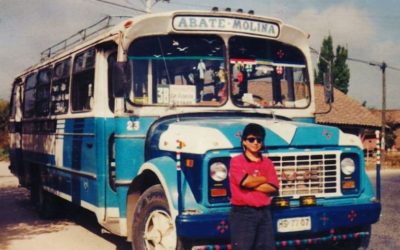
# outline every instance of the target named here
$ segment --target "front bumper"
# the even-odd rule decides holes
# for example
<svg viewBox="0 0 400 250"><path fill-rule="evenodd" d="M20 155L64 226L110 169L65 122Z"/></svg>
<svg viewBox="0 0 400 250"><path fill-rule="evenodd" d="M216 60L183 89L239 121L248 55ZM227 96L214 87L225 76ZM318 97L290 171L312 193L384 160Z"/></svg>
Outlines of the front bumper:
<svg viewBox="0 0 400 250"><path fill-rule="evenodd" d="M274 230L276 235L277 243L292 240L300 240L307 244L306 239L309 241L313 239L336 239L333 235L344 235L340 232L347 232L345 238L356 232L351 229L370 225L378 221L381 209L381 203L370 203L366 204L331 206L300 207L283 209L276 209L272 210ZM229 213L217 213L213 214L189 215L179 215L176 219L177 232L179 237L189 239L209 241L208 240L225 242L229 241L229 221L228 219ZM284 218L306 217L305 216L311 217L311 230L282 233L277 232L277 220Z"/></svg>

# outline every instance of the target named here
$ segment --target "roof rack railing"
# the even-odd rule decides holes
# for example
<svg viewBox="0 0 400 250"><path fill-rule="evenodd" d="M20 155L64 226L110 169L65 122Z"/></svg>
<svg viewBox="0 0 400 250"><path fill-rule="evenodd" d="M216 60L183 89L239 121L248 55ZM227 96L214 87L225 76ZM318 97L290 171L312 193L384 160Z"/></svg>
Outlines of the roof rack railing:
<svg viewBox="0 0 400 250"><path fill-rule="evenodd" d="M42 51L40 56L41 63L42 61L64 51L68 48L79 43L84 41L88 38L96 34L101 31L109 28L116 25L116 21L122 19L131 18L131 16L110 16L108 15L97 22L81 30L67 38L61 41Z"/></svg>

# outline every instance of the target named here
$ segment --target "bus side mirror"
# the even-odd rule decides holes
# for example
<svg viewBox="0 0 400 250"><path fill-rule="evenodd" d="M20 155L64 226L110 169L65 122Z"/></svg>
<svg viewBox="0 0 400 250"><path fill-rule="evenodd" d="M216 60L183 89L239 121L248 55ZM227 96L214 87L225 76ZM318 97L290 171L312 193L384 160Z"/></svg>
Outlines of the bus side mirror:
<svg viewBox="0 0 400 250"><path fill-rule="evenodd" d="M125 62L117 62L113 64L112 69L112 74L113 92L113 96L118 98L119 97L125 97L131 90L131 85L129 79L130 79L129 75L129 68L127 63Z"/></svg>
<svg viewBox="0 0 400 250"><path fill-rule="evenodd" d="M324 79L323 83L324 85L324 89L325 103L329 104L334 102L334 91L333 87L332 82L330 71L329 69L328 72L329 73L324 73Z"/></svg>

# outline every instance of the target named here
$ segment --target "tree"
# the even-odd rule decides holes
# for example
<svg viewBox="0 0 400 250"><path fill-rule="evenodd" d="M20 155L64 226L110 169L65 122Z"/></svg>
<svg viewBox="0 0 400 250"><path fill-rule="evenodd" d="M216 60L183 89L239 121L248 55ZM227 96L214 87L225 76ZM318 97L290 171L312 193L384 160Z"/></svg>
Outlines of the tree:
<svg viewBox="0 0 400 250"><path fill-rule="evenodd" d="M324 76L323 78L324 73L328 72L328 64L326 61L332 62L334 57L333 50L333 43L331 35L327 36L329 37L324 38L320 51L320 58L318 64L318 70L316 78L316 82L318 83L322 83L324 78Z"/></svg>
<svg viewBox="0 0 400 250"><path fill-rule="evenodd" d="M9 102L4 100L1 100L0 98L0 131L4 131L7 125L9 109Z"/></svg>
<svg viewBox="0 0 400 250"><path fill-rule="evenodd" d="M348 91L350 76L350 71L346 61L348 57L348 51L345 47L338 45L336 49L336 55L334 54L333 49L333 40L330 34L328 37L324 38L321 48L320 57L318 64L318 71L316 75L316 83L323 83L323 75L328 72L328 65L327 61L331 62L332 68L332 81L333 86L341 91L346 94Z"/></svg>
<svg viewBox="0 0 400 250"><path fill-rule="evenodd" d="M4 150L7 150L8 146L8 135L7 126L8 122L9 106L9 102L5 101L0 99L0 160L3 156Z"/></svg>
<svg viewBox="0 0 400 250"><path fill-rule="evenodd" d="M335 87L344 93L347 94L349 85L350 75L350 71L346 61L348 57L348 50L345 48L339 45L336 49L336 55L334 60L333 69L332 74L333 72L333 83L334 87Z"/></svg>
<svg viewBox="0 0 400 250"><path fill-rule="evenodd" d="M397 137L395 133L395 131L398 125L398 123L393 117L389 117L386 122L385 139L385 147L386 149L391 148L395 145L395 142Z"/></svg>

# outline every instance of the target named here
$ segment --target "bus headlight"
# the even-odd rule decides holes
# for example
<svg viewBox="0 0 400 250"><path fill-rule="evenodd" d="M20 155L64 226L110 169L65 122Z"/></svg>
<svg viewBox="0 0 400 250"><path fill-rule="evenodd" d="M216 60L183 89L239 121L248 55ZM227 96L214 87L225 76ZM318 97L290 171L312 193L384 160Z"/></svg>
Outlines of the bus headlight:
<svg viewBox="0 0 400 250"><path fill-rule="evenodd" d="M350 175L354 173L355 169L355 165L354 161L350 158L344 158L341 162L341 170L344 175Z"/></svg>
<svg viewBox="0 0 400 250"><path fill-rule="evenodd" d="M210 176L214 181L219 182L223 181L227 178L228 172L227 167L224 163L220 162L214 162L210 167Z"/></svg>

